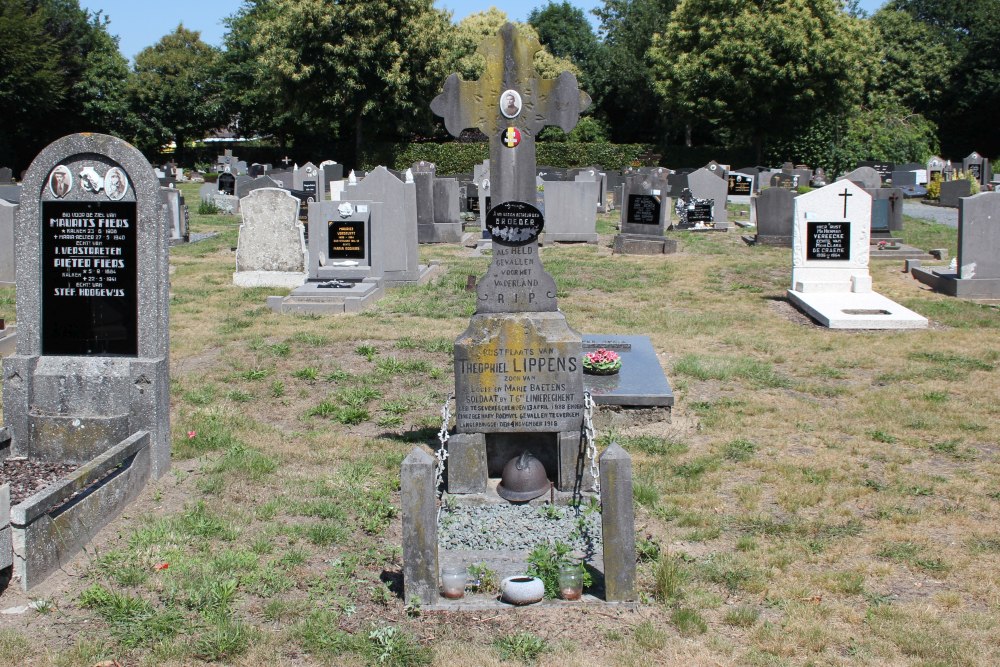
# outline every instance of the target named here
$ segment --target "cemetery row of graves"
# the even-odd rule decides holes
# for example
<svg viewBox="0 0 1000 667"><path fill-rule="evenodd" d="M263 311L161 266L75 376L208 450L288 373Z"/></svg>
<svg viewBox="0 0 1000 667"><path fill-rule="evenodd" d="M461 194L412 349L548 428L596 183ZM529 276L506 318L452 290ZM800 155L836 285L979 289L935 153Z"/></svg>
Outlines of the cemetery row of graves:
<svg viewBox="0 0 1000 667"><path fill-rule="evenodd" d="M454 136L474 126L491 138L491 159L466 176L438 176L433 164L346 173L333 161L278 171L224 154L216 183L173 182L170 167L157 173L133 146L107 135L71 134L43 149L24 176L11 215L13 285L0 288L3 371L0 563L8 578L0 597L0 658L14 664L577 664L988 664L997 661L1000 542L996 392L999 192L958 197L957 229L903 215L903 200L924 184L973 183L937 157L929 165L865 165L836 179L795 165L739 171L713 161L701 169L563 170L534 166L534 135L548 124L570 131L590 101L571 75L542 79L530 64L538 45L507 26L480 48L498 54L478 82L450 77L430 106ZM989 189L990 163L973 154L962 167Z"/></svg>

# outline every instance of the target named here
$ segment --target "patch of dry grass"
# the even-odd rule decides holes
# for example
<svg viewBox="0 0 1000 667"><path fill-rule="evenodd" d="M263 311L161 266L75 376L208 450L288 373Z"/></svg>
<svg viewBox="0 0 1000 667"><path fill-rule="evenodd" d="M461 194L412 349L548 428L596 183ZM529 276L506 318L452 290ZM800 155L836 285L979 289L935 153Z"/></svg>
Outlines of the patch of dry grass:
<svg viewBox="0 0 1000 667"><path fill-rule="evenodd" d="M544 646L539 665L783 664L992 664L1000 662L1000 415L1000 311L926 292L889 262L872 265L875 288L935 320L930 330L909 332L841 332L816 327L783 300L790 267L787 249L746 247L735 234L680 234L681 254L664 257L613 257L607 235L598 246L548 245L542 260L558 281L560 307L578 332L648 334L677 393L673 421L601 434L603 443L618 439L634 457L638 535L660 552L638 568L643 604L638 611L534 608L468 616L411 613L400 598L399 461L416 444L434 446L441 404L453 390L451 343L465 328L475 303L465 277L483 275L488 261L451 246L421 246L421 260L444 263L448 273L432 285L390 290L371 310L358 315L322 318L277 316L263 306L269 291L232 287L237 219L194 215L193 229L220 231L218 238L171 250L171 391L174 467L103 539L86 577L51 592L58 613L5 622L0 653L40 665L91 664L113 657L137 664L199 664L215 655L222 664L363 664L390 644L406 664L504 664L497 647L526 646L504 638L535 636ZM109 607L80 604L80 593L92 585L145 601L182 625L176 637L126 647L110 635ZM27 653L19 637L30 630L48 649ZM0 289L0 316L14 312ZM66 638L65 623L90 630Z"/></svg>

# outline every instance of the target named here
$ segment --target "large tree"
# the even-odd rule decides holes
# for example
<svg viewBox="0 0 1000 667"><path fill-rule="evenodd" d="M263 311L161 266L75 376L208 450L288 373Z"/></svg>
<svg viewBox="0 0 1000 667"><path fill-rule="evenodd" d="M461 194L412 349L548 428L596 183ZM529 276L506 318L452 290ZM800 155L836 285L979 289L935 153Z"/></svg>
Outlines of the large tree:
<svg viewBox="0 0 1000 667"><path fill-rule="evenodd" d="M991 155L1000 154L1000 135L994 129L1000 122L1000 13L997 0L891 0L871 18L881 35L880 43L884 45L886 66L880 81L880 88L895 90L906 103L938 123L944 151L955 155L975 150Z"/></svg>
<svg viewBox="0 0 1000 667"><path fill-rule="evenodd" d="M684 127L672 123L670 118L662 113L660 101L655 93L653 72L647 55L654 34L665 30L677 0L604 0L604 5L594 10L600 20L600 31L604 37L601 55L601 70L605 74L594 82L596 87L591 93L596 101L596 113L611 125L613 140L620 142L660 142L669 130L679 131Z"/></svg>
<svg viewBox="0 0 1000 667"><path fill-rule="evenodd" d="M244 13L243 39L252 62L247 64L247 74L268 85L283 106L270 107L281 112L291 108L294 114L277 119L283 128L296 134L309 130L303 124L353 139L354 154L344 161L353 162L361 152L366 135L394 138L417 129L427 130L433 125L428 105L448 72L445 45L452 28L447 14L434 8L431 0L339 0L255 0ZM259 120L268 105L261 105L256 112L245 111Z"/></svg>
<svg viewBox="0 0 1000 667"><path fill-rule="evenodd" d="M564 0L558 4L550 1L545 7L533 9L529 15L528 22L537 32L541 44L556 57L566 58L573 62L580 70L580 87L589 92L596 90L595 86L605 72L601 58L602 45L594 33L590 24L582 10Z"/></svg>
<svg viewBox="0 0 1000 667"><path fill-rule="evenodd" d="M834 115L846 113L859 105L877 60L867 22L849 16L835 0L682 0L673 13L665 33L656 36L649 51L657 89L667 110L688 123L707 122L733 144L753 145L760 159L767 141L801 131L820 114Z"/></svg>
<svg viewBox="0 0 1000 667"><path fill-rule="evenodd" d="M183 155L187 140L200 139L209 130L217 126L222 120L218 79L219 51L202 41L199 32L187 30L180 24L176 29L159 40L156 44L141 51L136 57L132 86L133 106L140 123L136 139L145 150L151 151L171 141L176 142L178 154Z"/></svg>
<svg viewBox="0 0 1000 667"><path fill-rule="evenodd" d="M127 64L118 51L117 42L106 30L107 19L80 8L78 0L6 0L0 4L0 114L4 119L3 132L0 136L0 162L16 168L25 167L40 149L63 134L80 131L124 133L128 114L124 88L129 76Z"/></svg>

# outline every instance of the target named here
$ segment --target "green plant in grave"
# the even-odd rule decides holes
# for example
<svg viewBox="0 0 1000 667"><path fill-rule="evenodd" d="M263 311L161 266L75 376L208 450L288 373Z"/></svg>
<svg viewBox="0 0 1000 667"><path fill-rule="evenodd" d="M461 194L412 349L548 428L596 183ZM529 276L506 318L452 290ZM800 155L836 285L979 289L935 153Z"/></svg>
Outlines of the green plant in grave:
<svg viewBox="0 0 1000 667"><path fill-rule="evenodd" d="M556 541L552 544L540 544L529 554L527 574L538 578L543 581L546 599L556 598L559 593L559 571L562 566L577 564L576 560L570 557L571 547L560 541ZM589 588L592 584L592 577L584 567L583 571L584 587Z"/></svg>

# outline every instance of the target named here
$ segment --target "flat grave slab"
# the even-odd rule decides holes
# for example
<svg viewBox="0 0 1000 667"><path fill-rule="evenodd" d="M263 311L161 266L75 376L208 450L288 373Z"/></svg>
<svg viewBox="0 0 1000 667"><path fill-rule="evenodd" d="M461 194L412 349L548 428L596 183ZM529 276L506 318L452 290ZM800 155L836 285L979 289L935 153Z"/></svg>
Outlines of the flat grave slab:
<svg viewBox="0 0 1000 667"><path fill-rule="evenodd" d="M830 328L853 329L906 329L925 328L929 325L927 319L915 312L875 292L859 293L811 292L799 292L791 290L787 292L790 301L822 325Z"/></svg>
<svg viewBox="0 0 1000 667"><path fill-rule="evenodd" d="M318 286L327 281L311 281L295 289L288 297L274 296L267 297L267 306L279 314L334 314L360 312L383 295L385 289L377 282L357 282L346 288L322 288Z"/></svg>
<svg viewBox="0 0 1000 667"><path fill-rule="evenodd" d="M668 407L674 405L674 395L648 336L637 335L582 334L584 353L603 347L620 354L622 362L622 370L614 375L603 376L584 374L584 389L591 392L596 405L608 405L650 407Z"/></svg>

